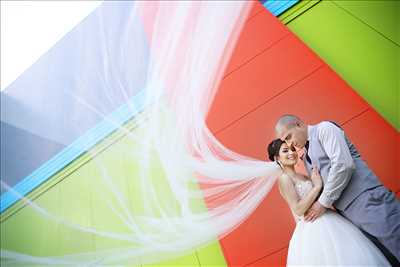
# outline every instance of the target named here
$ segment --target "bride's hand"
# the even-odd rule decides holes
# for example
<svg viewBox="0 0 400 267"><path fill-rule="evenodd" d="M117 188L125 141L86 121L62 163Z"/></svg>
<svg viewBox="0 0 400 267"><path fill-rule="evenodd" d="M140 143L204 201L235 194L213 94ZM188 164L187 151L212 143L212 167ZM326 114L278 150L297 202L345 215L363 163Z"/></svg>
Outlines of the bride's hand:
<svg viewBox="0 0 400 267"><path fill-rule="evenodd" d="M319 172L317 167L315 166L314 165L312 171L311 176L311 180L314 186L320 188L322 188L322 178Z"/></svg>

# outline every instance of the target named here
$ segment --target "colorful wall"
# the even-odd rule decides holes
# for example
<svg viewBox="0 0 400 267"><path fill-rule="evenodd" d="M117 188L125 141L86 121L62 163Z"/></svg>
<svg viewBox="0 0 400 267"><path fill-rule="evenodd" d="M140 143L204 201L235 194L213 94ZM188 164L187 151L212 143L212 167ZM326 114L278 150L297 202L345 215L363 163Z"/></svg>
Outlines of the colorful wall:
<svg viewBox="0 0 400 267"><path fill-rule="evenodd" d="M336 121L341 124L371 167L389 189L400 195L400 174L398 166L399 158L399 134L394 126L398 124L398 69L399 47L381 34L330 1L304 1L295 6L280 18L290 28L286 27L260 7L248 21L233 57L231 65L222 85L209 118L209 123L223 143L234 150L259 158L266 158L266 146L273 136L271 126L281 113L296 113L310 123L328 119ZM284 265L288 242L294 226L290 213L275 188L254 214L233 233L220 241L229 266L269 266ZM386 17L388 24L399 18L385 13L393 14L391 7L358 0L359 6L353 2L340 1L340 4L349 6L371 20ZM382 155L387 153L386 147L392 148L387 156L382 159Z"/></svg>
<svg viewBox="0 0 400 267"><path fill-rule="evenodd" d="M394 126L399 120L394 115L391 120L375 107L379 105L388 111L398 109L398 76L392 75L398 68L395 61L399 54L398 48L387 51L376 45L365 41L363 34L368 34L369 39L378 38L378 34L372 32L368 29L355 35L351 31L352 23L345 28L335 24L340 20L334 16L339 9L329 1L314 2L294 6L298 11L289 10L291 17L284 13L281 18L284 22L286 17L289 28L260 6L255 8L253 15L247 22L209 117L208 123L222 142L233 150L262 159L266 159L266 146L273 137L273 132L271 126L282 113L296 113L311 124L323 120L333 120L340 123L360 151L367 162L380 178L384 184L399 195L400 191L400 174L398 164L399 135ZM291 214L275 188L250 218L234 232L220 241L229 266L269 266L284 265L288 244L294 225ZM366 65L367 58L357 64L360 57L352 58L352 52L337 50L335 45L354 47L354 43L364 42L363 50L371 54L376 53L375 58L379 58L381 68L393 68L388 72L366 72L368 68L378 69L377 63ZM368 83L373 80L373 85L384 79L387 91L377 91ZM374 97L372 103L366 102L368 94L380 95L379 100ZM333 58L338 62L345 61L338 67L326 59ZM369 86L358 86L357 90L353 89L352 82ZM332 36L329 40L336 40L332 44L326 40L327 36ZM384 43L380 36L376 42ZM348 72L340 68L347 65ZM349 80L342 73L352 76ZM353 23L359 22L351 16ZM354 62L350 67L346 61ZM320 50L325 52L319 57ZM333 10L324 10L330 6ZM388 152L387 147L394 148ZM386 13L380 13L383 18Z"/></svg>
<svg viewBox="0 0 400 267"><path fill-rule="evenodd" d="M132 161L132 154L141 151L140 143L134 141L143 138L140 128L144 115L139 115L125 126L132 135L128 137L126 132L118 131L112 134L50 179L39 188L29 194L29 198L52 214L56 215L87 227L116 232L130 232L117 216L109 215L110 210L103 199L108 195L98 194L96 190L101 190L101 170L106 170L113 178L113 182L123 189L123 193L129 196L129 208L135 214L139 214L143 207L142 195L147 193L138 191L140 181L133 178L140 175L140 160ZM1 214L1 248L10 250L18 251L32 255L41 256L52 255L56 256L105 249L110 245L132 246L129 242L123 242L75 230L47 218L40 214L31 207L19 202ZM221 250L219 242L215 240L214 242L183 257L165 262L147 266L158 266L162 265L177 266L225 266L226 262ZM157 160L153 158L154 170L154 176L157 180L157 194L164 203L173 204L172 193L167 190L168 186L162 176L162 168L158 164ZM205 203L190 203L201 209L206 209ZM102 192L108 192L104 188Z"/></svg>
<svg viewBox="0 0 400 267"><path fill-rule="evenodd" d="M266 159L266 146L274 136L273 129L274 122L283 113L295 113L311 124L323 120L334 120L341 125L360 151L366 161L386 185L400 197L400 170L398 166L400 145L399 130L398 76L399 66L399 34L393 26L398 20L399 5L387 0L378 6L370 1L319 1L302 1L276 18L260 3L256 3L248 18L209 114L207 122L212 131L223 144L237 152L261 159ZM295 225L289 209L275 187L251 216L229 235L205 248L199 249L185 257L153 266L276 266L285 264L288 243ZM135 173L138 166L125 161L121 147L130 147L133 151L139 146L121 132L116 132L92 148L93 153L85 153L52 177L40 187L28 195L55 214L67 214L83 224L120 230L118 224L101 212L88 181L98 173L96 158L105 162L114 174ZM41 255L49 251L59 255L103 247L109 241L97 238L78 247L72 246L79 236L69 229L47 221L19 202L1 214L1 247ZM126 189L130 191L133 198L129 200L134 210L139 200L133 186L125 178L117 182L127 184ZM127 123L132 133L140 136L139 123L140 117ZM204 203L197 203L201 207L205 207Z"/></svg>
<svg viewBox="0 0 400 267"><path fill-rule="evenodd" d="M280 19L294 33L299 37L345 80L361 96L395 128L400 129L399 87L400 79L400 56L399 52L400 46L400 3L396 1L303 1L282 15Z"/></svg>

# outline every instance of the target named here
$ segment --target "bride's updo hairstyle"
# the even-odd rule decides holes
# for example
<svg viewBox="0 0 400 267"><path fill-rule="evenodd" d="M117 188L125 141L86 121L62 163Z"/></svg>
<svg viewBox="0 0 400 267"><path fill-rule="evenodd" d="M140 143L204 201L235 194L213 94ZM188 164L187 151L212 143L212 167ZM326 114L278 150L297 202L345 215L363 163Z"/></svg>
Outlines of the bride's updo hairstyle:
<svg viewBox="0 0 400 267"><path fill-rule="evenodd" d="M268 156L271 161L276 161L275 158L279 156L279 152L281 147L281 145L285 142L280 139L274 139L268 146Z"/></svg>

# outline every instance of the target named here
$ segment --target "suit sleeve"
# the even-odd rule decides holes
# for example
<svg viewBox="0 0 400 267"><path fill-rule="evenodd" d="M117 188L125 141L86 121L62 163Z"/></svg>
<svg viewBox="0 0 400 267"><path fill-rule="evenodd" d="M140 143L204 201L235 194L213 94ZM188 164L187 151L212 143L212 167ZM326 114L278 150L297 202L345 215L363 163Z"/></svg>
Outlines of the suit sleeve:
<svg viewBox="0 0 400 267"><path fill-rule="evenodd" d="M318 200L320 204L326 207L331 207L334 202L338 199L350 180L355 168L354 162L347 145L344 133L339 127L325 121L318 126L318 138L331 162L331 167L322 192Z"/></svg>

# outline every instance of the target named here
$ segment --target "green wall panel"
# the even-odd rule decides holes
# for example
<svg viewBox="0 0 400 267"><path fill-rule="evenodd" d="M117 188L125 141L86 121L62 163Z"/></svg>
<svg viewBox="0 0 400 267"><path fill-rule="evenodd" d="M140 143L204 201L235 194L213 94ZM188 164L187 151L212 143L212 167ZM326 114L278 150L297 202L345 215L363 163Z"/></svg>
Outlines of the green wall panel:
<svg viewBox="0 0 400 267"><path fill-rule="evenodd" d="M369 25L371 28L380 33L394 42L398 45L400 44L400 23L399 19L400 15L400 1L388 0L390 1L381 0L359 1L351 1L335 0L334 3L361 21Z"/></svg>
<svg viewBox="0 0 400 267"><path fill-rule="evenodd" d="M400 47L392 40L398 40L396 25L400 25L400 17L396 16L400 3L399 1L373 1L378 3L372 3L372 1L337 1L338 5L332 1L314 2L307 11L300 9L298 16L294 19L295 15L291 14L292 21L286 18L287 26L311 48L345 80L376 110L390 123L399 130L400 128L399 89L400 63Z"/></svg>
<svg viewBox="0 0 400 267"><path fill-rule="evenodd" d="M219 241L216 241L203 248L198 249L197 251L197 255L199 260L200 266L205 267L216 267L227 266Z"/></svg>
<svg viewBox="0 0 400 267"><path fill-rule="evenodd" d="M127 196L127 208L139 215L143 210L145 205L152 205L152 203L144 203L142 196L148 193L142 191L135 176L139 175L140 159L143 155L140 151L140 143L133 141L142 138L142 132L140 128L135 128L131 133L134 139L129 138L120 132L115 133L95 147L91 152L83 155L64 170L50 180L54 183L47 185L47 189L39 188L41 195L35 195L35 191L28 196L35 198L35 202L53 214L63 217L85 226L91 226L97 229L126 233L132 232L117 217L112 215L105 200L112 199L108 194L101 193L105 187L110 188L108 184L102 182L101 173L106 173L112 177L118 188ZM48 254L59 255L104 249L117 245L133 245L125 241L118 241L78 231L57 223L40 215L28 206L22 207L20 203L3 214L1 220L1 245L2 249L8 249L39 256ZM210 245L191 252L180 258L154 264L148 266L227 266L219 243L216 238ZM156 195L166 206L171 214L179 214L178 204L172 196L161 170L160 163L153 154L151 161L151 172L158 185L155 189ZM204 201L197 201L189 204L194 208L202 211L206 209ZM145 223L138 226L145 228ZM128 154L137 157L132 159ZM197 184L187 185L197 187Z"/></svg>

